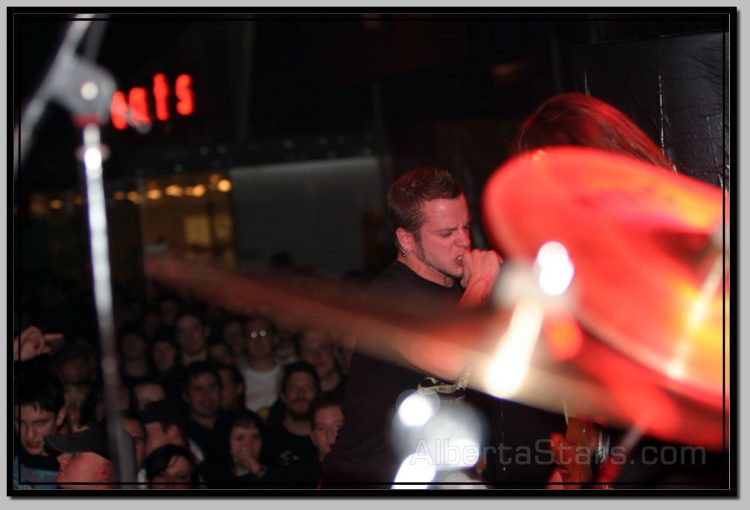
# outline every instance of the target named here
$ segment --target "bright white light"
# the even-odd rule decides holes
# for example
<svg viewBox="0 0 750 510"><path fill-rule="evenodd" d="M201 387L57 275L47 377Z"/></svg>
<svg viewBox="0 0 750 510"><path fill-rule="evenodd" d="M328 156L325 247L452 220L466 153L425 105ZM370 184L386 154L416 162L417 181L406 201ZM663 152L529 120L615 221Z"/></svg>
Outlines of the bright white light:
<svg viewBox="0 0 750 510"><path fill-rule="evenodd" d="M685 366L683 360L677 359L669 362L666 366L666 372L669 377L675 380L680 380L684 378L685 374Z"/></svg>
<svg viewBox="0 0 750 510"><path fill-rule="evenodd" d="M102 158L102 154L100 148L92 147L85 150L84 157L84 161L88 172L95 172L97 168L101 171Z"/></svg>
<svg viewBox="0 0 750 510"><path fill-rule="evenodd" d="M425 455L411 454L402 463L398 471L392 488L397 489L426 489L437 473L433 460ZM403 485L399 485L407 482L411 482L416 484Z"/></svg>
<svg viewBox="0 0 750 510"><path fill-rule="evenodd" d="M96 83L91 81L87 81L82 85L81 90L81 96L85 99L89 101L95 99L98 95L98 87Z"/></svg>
<svg viewBox="0 0 750 510"><path fill-rule="evenodd" d="M574 269L566 249L560 242L552 241L543 245L540 249L537 256L537 263L541 269L539 275L539 284L543 291L551 295L556 296L562 294L569 286L572 280L574 273Z"/></svg>
<svg viewBox="0 0 750 510"><path fill-rule="evenodd" d="M438 480L438 483L443 484L435 487L439 489L460 490L479 490L488 489L487 485L479 484L465 473L460 471L454 471L456 472L451 472L445 475Z"/></svg>
<svg viewBox="0 0 750 510"><path fill-rule="evenodd" d="M511 396L521 387L527 374L532 353L541 328L544 312L543 308L534 301L528 300L519 303L513 313L508 330L501 340L499 347L488 368L486 379L486 384L490 392L496 396L503 398L507 398Z"/></svg>
<svg viewBox="0 0 750 510"><path fill-rule="evenodd" d="M435 414L435 404L429 399L418 393L413 393L402 402L398 409L398 414L399 418L404 425L412 427L418 427L423 425Z"/></svg>
<svg viewBox="0 0 750 510"><path fill-rule="evenodd" d="M480 447L476 439L468 437L462 438L449 438L438 443L440 450L437 455L442 469L444 470L468 468L473 466L479 461L481 454Z"/></svg>

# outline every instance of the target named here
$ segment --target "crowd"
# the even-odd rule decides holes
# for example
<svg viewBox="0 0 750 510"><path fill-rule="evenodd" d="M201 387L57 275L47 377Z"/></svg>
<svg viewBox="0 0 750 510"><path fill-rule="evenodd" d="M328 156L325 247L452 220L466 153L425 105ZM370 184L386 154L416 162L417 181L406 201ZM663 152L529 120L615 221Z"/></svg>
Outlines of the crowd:
<svg viewBox="0 0 750 510"><path fill-rule="evenodd" d="M41 489L60 487L100 489L119 484L149 489L283 486L315 488L319 482L321 461L329 451L344 420L341 405L351 350L338 344L332 331L290 329L291 321L276 321L264 315L240 316L185 301L167 293L151 301L132 298L132 292L117 296L117 346L120 380L117 404L121 423L131 443L135 471L116 476L115 460L106 443L106 410L98 346L92 331L69 317L62 308L80 318L92 313L92 309L49 273L44 273L26 303L25 321L44 327L27 326L15 337L14 368L14 397L15 439L13 461L13 487Z"/></svg>

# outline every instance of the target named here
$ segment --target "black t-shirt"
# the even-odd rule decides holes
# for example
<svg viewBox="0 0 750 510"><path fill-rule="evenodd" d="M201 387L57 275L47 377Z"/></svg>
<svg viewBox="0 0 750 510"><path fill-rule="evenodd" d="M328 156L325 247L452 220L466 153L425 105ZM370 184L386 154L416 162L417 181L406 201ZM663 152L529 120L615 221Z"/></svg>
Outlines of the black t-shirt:
<svg viewBox="0 0 750 510"><path fill-rule="evenodd" d="M352 487L389 488L401 462L392 447L389 435L395 404L404 391L424 390L430 387L450 386L416 371L354 352L344 402L345 426L339 431L335 444L321 466L324 487ZM479 412L489 429L483 449L486 465L483 475L489 484L499 487L542 487L554 467L549 454L549 435L553 432L565 433L565 424L563 416L513 402L495 398L467 388L465 403ZM447 307L455 308L463 292L458 285L451 288L441 286L420 277L403 264L394 262L372 282L369 292L370 299L392 299L405 309L417 307L437 315ZM462 387L451 393L439 395L443 400L461 398L465 392Z"/></svg>
<svg viewBox="0 0 750 510"><path fill-rule="evenodd" d="M268 457L271 467L284 466L288 466L296 462L300 459L317 455L316 450L309 436L299 436L291 433L281 425L269 429L267 435L267 440L264 447L268 453Z"/></svg>
<svg viewBox="0 0 750 510"><path fill-rule="evenodd" d="M382 485L368 485L372 488L388 488L393 481L400 462L390 443L389 433L393 410L399 396L406 391L415 391L426 377L423 373L368 356L356 350L352 358L345 394L343 410L346 420L338 434L332 450L323 461L322 474L325 486L335 486L337 482L369 484L378 483ZM459 286L445 287L422 278L401 262L394 262L372 281L368 293L368 298L374 300L394 300L405 308L417 308L437 315L447 308L455 308L463 292Z"/></svg>
<svg viewBox="0 0 750 510"><path fill-rule="evenodd" d="M204 427L204 426L188 417L185 427L185 435L190 439L194 441L205 455L215 446L216 440L216 433L213 428ZM217 422L220 420L217 417Z"/></svg>

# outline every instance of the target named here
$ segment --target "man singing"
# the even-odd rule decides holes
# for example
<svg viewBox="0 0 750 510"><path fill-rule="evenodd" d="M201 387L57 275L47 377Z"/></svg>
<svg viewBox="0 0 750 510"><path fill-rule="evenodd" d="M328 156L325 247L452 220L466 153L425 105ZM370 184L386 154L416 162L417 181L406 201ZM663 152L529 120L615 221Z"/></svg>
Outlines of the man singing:
<svg viewBox="0 0 750 510"><path fill-rule="evenodd" d="M405 308L421 308L437 317L448 308L477 306L487 302L500 270L501 259L494 251L471 250L470 216L465 195L459 182L446 170L429 167L413 169L402 176L390 186L387 199L388 211L395 228L395 239L398 252L397 259L372 281L368 297L375 301L394 302ZM406 391L439 392L442 399L459 398L464 393L466 361L459 356L431 355L435 351L410 339L392 338L393 358L401 358L402 364L393 364L370 357L358 351L353 355L344 404L345 423L322 467L323 487L354 487L389 488L395 477L401 461L393 450L389 438L390 421L398 398Z"/></svg>

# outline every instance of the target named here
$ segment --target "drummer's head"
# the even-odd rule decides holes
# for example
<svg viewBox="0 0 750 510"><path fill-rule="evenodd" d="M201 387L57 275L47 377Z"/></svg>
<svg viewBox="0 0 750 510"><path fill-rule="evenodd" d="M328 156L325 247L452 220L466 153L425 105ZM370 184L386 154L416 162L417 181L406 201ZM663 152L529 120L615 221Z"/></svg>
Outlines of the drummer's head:
<svg viewBox="0 0 750 510"><path fill-rule="evenodd" d="M566 145L589 147L632 157L670 170L674 168L672 164L650 137L645 133L625 114L608 103L580 93L565 93L551 97L540 105L535 112L523 122L511 147L511 153L515 154L542 147Z"/></svg>
<svg viewBox="0 0 750 510"><path fill-rule="evenodd" d="M400 260L424 278L445 285L452 285L454 279L460 279L463 273L463 255L471 245L469 225L470 215L461 184L449 171L431 167L420 167L408 172L395 181L389 188L387 200L389 214L395 228L395 240Z"/></svg>

